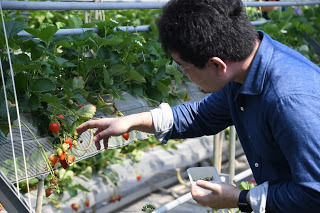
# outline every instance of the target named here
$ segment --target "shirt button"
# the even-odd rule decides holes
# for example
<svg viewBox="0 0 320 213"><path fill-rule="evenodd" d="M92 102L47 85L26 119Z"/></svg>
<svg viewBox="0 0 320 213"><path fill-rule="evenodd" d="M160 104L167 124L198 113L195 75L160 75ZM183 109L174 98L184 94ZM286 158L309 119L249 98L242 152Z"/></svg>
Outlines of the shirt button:
<svg viewBox="0 0 320 213"><path fill-rule="evenodd" d="M253 164L256 166L254 167L259 167L259 164L257 163Z"/></svg>
<svg viewBox="0 0 320 213"><path fill-rule="evenodd" d="M244 111L244 107L240 107L240 110L243 111Z"/></svg>

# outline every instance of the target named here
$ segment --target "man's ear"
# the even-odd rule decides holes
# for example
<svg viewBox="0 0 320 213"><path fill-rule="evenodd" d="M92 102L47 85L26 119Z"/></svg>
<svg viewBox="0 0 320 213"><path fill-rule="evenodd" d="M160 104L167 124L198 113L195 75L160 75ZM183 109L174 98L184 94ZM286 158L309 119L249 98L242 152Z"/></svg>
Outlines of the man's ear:
<svg viewBox="0 0 320 213"><path fill-rule="evenodd" d="M221 58L217 57L213 57L211 58L210 58L208 62L208 66L215 66L215 67L217 70L217 74L220 75L224 75L226 72L227 66L226 64Z"/></svg>

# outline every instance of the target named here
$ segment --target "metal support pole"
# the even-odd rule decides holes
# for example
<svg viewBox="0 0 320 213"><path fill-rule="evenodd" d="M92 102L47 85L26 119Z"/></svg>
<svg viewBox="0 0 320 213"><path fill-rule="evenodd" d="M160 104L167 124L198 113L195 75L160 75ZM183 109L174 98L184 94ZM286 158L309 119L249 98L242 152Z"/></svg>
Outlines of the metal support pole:
<svg viewBox="0 0 320 213"><path fill-rule="evenodd" d="M217 133L217 134L213 136L214 142L214 148L213 152L214 162L214 166L220 174L221 170L221 165L222 151L221 136L220 138L221 133Z"/></svg>
<svg viewBox="0 0 320 213"><path fill-rule="evenodd" d="M14 186L4 174L0 171L0 199L1 203L8 212L31 213L30 212L34 213L33 209L29 209L28 205L24 198L20 193L18 195L17 192Z"/></svg>
<svg viewBox="0 0 320 213"><path fill-rule="evenodd" d="M37 199L36 204L36 213L41 213L43 199L44 189L44 181L47 176L47 174L42 174L44 175L41 175L37 177L38 181Z"/></svg>
<svg viewBox="0 0 320 213"><path fill-rule="evenodd" d="M234 126L232 126L230 127L229 140L229 182L230 184L234 184L235 168L235 145L236 131Z"/></svg>
<svg viewBox="0 0 320 213"><path fill-rule="evenodd" d="M44 2L36 1L38 2L22 1L3 1L1 2L3 10L116 10L139 9L160 9L168 2L97 2L99 3L91 2ZM282 6L290 6L313 5L320 4L320 1L291 1L287 2L281 1L268 1L262 2L248 1L243 1L243 6L250 7L259 7Z"/></svg>

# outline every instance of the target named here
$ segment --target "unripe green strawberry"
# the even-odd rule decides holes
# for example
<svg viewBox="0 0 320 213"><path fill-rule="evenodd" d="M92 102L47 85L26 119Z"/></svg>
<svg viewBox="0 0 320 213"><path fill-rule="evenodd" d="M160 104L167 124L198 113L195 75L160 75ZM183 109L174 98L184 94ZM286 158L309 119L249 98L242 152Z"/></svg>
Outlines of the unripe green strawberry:
<svg viewBox="0 0 320 213"><path fill-rule="evenodd" d="M73 140L72 145L74 148L77 148L78 142L75 140Z"/></svg>
<svg viewBox="0 0 320 213"><path fill-rule="evenodd" d="M69 148L69 144L65 143L63 143L62 145L62 149L65 153Z"/></svg>
<svg viewBox="0 0 320 213"><path fill-rule="evenodd" d="M60 156L61 156L62 152L63 152L61 148L58 148L57 151L57 155Z"/></svg>

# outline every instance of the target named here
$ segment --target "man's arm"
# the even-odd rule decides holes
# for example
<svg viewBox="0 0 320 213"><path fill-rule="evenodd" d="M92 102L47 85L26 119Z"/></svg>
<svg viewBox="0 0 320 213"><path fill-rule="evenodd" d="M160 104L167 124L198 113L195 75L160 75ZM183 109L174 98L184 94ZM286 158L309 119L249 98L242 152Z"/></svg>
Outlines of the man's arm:
<svg viewBox="0 0 320 213"><path fill-rule="evenodd" d="M86 131L86 130L91 129L98 128L94 135L93 139L98 150L101 148L100 144L100 140L103 140L105 149L107 149L108 145L108 139L112 136L118 136L131 131L136 130L149 133L155 133L154 129L153 120L152 116L150 112L145 112L141 113L135 114L117 118L108 118L96 120L91 120L79 125L76 129L79 135Z"/></svg>

